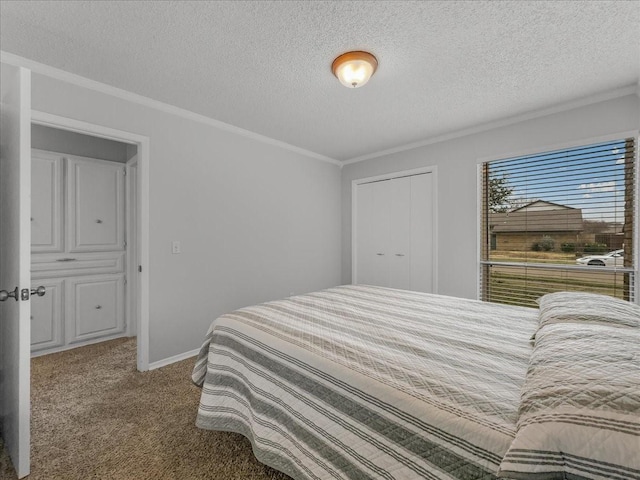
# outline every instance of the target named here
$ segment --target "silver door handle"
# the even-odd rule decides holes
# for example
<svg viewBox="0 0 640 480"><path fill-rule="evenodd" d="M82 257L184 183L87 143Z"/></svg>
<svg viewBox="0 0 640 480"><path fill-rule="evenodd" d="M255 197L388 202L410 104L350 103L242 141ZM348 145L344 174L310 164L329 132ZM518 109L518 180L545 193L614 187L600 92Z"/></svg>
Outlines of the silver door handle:
<svg viewBox="0 0 640 480"><path fill-rule="evenodd" d="M40 296L40 297L45 295L46 291L46 290L45 286L40 286L34 289L32 287L31 291L31 295L36 295Z"/></svg>
<svg viewBox="0 0 640 480"><path fill-rule="evenodd" d="M102 309L102 306L101 305L97 305L96 304L95 309Z"/></svg>
<svg viewBox="0 0 640 480"><path fill-rule="evenodd" d="M406 254L402 254L396 253L395 255L399 257L404 257L405 255Z"/></svg>
<svg viewBox="0 0 640 480"><path fill-rule="evenodd" d="M56 259L57 262L67 262L74 261L77 259L75 258L59 258L61 259Z"/></svg>
<svg viewBox="0 0 640 480"><path fill-rule="evenodd" d="M10 298L14 298L17 302L19 299L19 295L20 291L18 287L17 287L12 291L0 290L0 301L5 301L9 299Z"/></svg>

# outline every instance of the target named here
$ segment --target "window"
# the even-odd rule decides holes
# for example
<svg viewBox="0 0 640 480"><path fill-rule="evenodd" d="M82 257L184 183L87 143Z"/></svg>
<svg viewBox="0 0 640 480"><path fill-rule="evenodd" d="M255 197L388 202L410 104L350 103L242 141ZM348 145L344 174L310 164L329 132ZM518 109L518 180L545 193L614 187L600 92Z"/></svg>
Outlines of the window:
<svg viewBox="0 0 640 480"><path fill-rule="evenodd" d="M543 294L556 291L583 291L604 294L633 301L637 273L635 259L637 210L636 187L636 139L630 138L614 141L484 163L482 169L481 241L480 282L481 298L486 301L536 307L535 300Z"/></svg>

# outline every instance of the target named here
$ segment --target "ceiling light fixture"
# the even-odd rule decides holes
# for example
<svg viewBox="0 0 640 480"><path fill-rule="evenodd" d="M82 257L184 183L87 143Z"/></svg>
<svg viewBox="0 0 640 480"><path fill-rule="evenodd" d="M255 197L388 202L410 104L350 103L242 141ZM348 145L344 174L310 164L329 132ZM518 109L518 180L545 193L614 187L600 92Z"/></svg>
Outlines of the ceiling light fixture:
<svg viewBox="0 0 640 480"><path fill-rule="evenodd" d="M357 88L366 84L377 69L378 62L375 56L367 52L361 51L350 51L339 56L333 61L332 68L332 72L344 86L351 88Z"/></svg>

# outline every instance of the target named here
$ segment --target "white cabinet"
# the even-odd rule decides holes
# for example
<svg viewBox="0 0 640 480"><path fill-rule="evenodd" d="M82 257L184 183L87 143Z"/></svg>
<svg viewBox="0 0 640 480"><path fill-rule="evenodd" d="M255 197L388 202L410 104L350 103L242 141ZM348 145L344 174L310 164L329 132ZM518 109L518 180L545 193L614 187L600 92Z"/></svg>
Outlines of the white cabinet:
<svg viewBox="0 0 640 480"><path fill-rule="evenodd" d="M63 159L59 156L49 154L39 151L34 151L32 155L32 176L31 247L32 253L62 252L64 248L63 241L63 221L62 214L63 198L62 194L63 188Z"/></svg>
<svg viewBox="0 0 640 480"><path fill-rule="evenodd" d="M69 344L125 332L124 313L124 275L101 275L89 277L77 277L66 280L66 340Z"/></svg>
<svg viewBox="0 0 640 480"><path fill-rule="evenodd" d="M68 181L67 200L69 219L67 226L68 251L72 253L104 251L124 250L124 165L112 162L74 158L68 158L67 163L67 177Z"/></svg>
<svg viewBox="0 0 640 480"><path fill-rule="evenodd" d="M124 164L32 150L32 287L46 286L45 297L32 297L32 351L42 353L77 346L104 338L112 338L126 333L125 295L126 247L125 241Z"/></svg>
<svg viewBox="0 0 640 480"><path fill-rule="evenodd" d="M354 236L354 282L359 283L426 292L433 292L434 287L433 280L434 269L433 248L434 223L433 210L433 174L419 174L355 185Z"/></svg>

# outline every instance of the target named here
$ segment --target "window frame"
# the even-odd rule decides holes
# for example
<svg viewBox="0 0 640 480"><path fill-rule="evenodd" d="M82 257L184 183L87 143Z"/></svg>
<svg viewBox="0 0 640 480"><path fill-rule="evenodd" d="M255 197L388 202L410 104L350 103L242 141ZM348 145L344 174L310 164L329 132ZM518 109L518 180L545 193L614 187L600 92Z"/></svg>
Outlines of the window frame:
<svg viewBox="0 0 640 480"><path fill-rule="evenodd" d="M483 260L483 216L486 212L483 212L483 167L485 163L501 161L525 156L540 155L558 150L578 148L594 144L631 138L635 138L634 173L636 206L633 220L634 256L631 268L634 274L634 287L631 293L632 302L640 305L640 172L640 132L636 130L631 130L595 137L591 137L549 145L533 146L520 150L476 158L477 177L476 212L476 284L477 288L476 295L477 300L483 301L483 267L487 262ZM560 266L556 268L571 269L572 266ZM530 263L529 266L533 267L537 264ZM546 267L555 268L551 265L547 264ZM498 264L503 262L490 262ZM491 245L490 240L487 247Z"/></svg>

